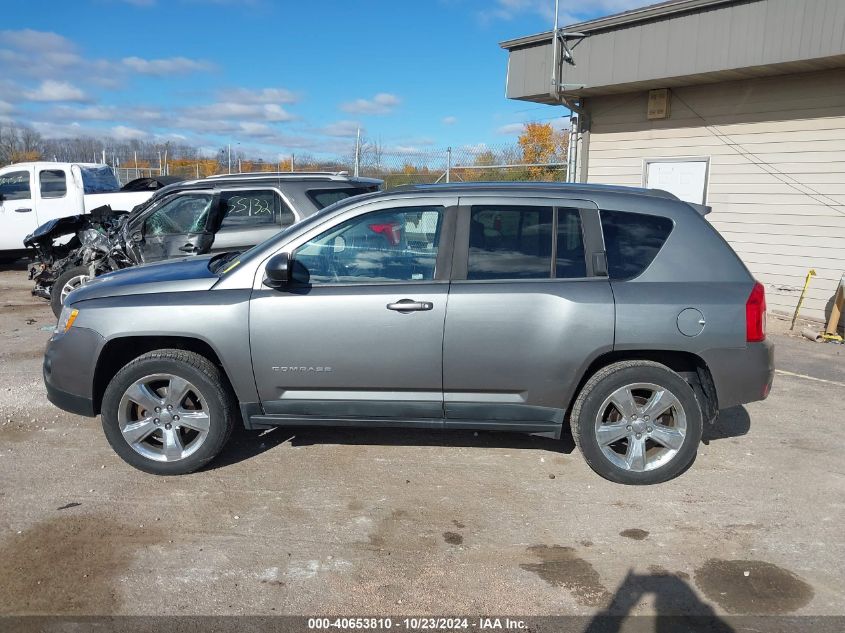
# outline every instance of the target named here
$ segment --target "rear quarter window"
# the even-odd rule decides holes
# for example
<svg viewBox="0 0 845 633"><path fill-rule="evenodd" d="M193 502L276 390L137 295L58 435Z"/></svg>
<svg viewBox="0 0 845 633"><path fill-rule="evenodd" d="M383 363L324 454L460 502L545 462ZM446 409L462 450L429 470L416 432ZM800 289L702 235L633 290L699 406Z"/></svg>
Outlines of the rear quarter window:
<svg viewBox="0 0 845 633"><path fill-rule="evenodd" d="M673 222L669 218L628 212L602 210L600 214L607 256L609 278L616 280L630 279L640 275L652 262L668 237L673 227Z"/></svg>
<svg viewBox="0 0 845 633"><path fill-rule="evenodd" d="M372 192L377 191L378 187L356 187L352 188L320 189L314 189L306 191L308 196L318 209L322 209L330 205L350 197Z"/></svg>

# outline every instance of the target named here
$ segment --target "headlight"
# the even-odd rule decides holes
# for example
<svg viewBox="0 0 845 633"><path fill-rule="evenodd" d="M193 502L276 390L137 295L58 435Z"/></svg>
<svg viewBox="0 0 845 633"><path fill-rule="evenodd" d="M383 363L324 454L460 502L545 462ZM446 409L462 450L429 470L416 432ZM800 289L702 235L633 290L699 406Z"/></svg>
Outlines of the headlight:
<svg viewBox="0 0 845 633"><path fill-rule="evenodd" d="M63 333L70 329L79 313L79 309L73 309L67 306L64 306L58 320L54 333L57 334Z"/></svg>

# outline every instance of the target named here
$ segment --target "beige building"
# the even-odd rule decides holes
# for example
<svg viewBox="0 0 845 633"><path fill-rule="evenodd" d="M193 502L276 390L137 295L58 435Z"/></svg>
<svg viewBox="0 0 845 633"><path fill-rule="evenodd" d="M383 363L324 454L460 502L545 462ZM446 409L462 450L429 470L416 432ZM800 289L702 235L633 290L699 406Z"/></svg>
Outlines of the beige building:
<svg viewBox="0 0 845 633"><path fill-rule="evenodd" d="M584 182L644 186L669 190L684 199L713 207L709 218L766 288L769 309L792 315L809 269L815 270L800 314L825 321L845 266L845 0L677 0L562 28L555 44L551 32L502 43L509 52L507 95L511 98L568 106L574 111L570 178Z"/></svg>

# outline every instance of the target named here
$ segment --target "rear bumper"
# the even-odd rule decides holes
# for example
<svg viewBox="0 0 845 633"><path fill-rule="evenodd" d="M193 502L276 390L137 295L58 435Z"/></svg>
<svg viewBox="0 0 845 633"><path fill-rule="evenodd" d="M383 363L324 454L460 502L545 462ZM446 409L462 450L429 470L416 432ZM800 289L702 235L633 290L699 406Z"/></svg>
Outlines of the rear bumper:
<svg viewBox="0 0 845 633"><path fill-rule="evenodd" d="M43 376L48 398L55 406L75 414L92 417L96 415L93 393L93 383L96 361L105 341L98 333L86 328L72 327L67 333L53 336L48 343L43 360Z"/></svg>
<svg viewBox="0 0 845 633"><path fill-rule="evenodd" d="M774 374L774 345L770 340L757 343L748 343L745 348L711 350L701 355L711 373L717 394L719 408L724 409L743 404L765 399L771 390Z"/></svg>

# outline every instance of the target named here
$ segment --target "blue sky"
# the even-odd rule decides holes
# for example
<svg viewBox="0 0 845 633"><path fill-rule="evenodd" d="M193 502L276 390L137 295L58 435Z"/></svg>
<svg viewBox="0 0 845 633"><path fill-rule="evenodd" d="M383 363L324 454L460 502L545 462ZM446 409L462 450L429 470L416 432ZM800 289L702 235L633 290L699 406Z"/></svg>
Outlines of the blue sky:
<svg viewBox="0 0 845 633"><path fill-rule="evenodd" d="M357 126L388 150L417 151L448 146L497 145L514 141L523 121L552 120L563 125L564 109L506 100L504 93L507 54L497 46L500 41L550 29L554 0L386 0L287 2L266 0L33 0L5 4L0 36L0 121L25 122L49 137L87 134L122 139L179 140L212 150L230 141L270 159L297 153L349 153ZM562 24L647 4L636 0L561 0Z"/></svg>

